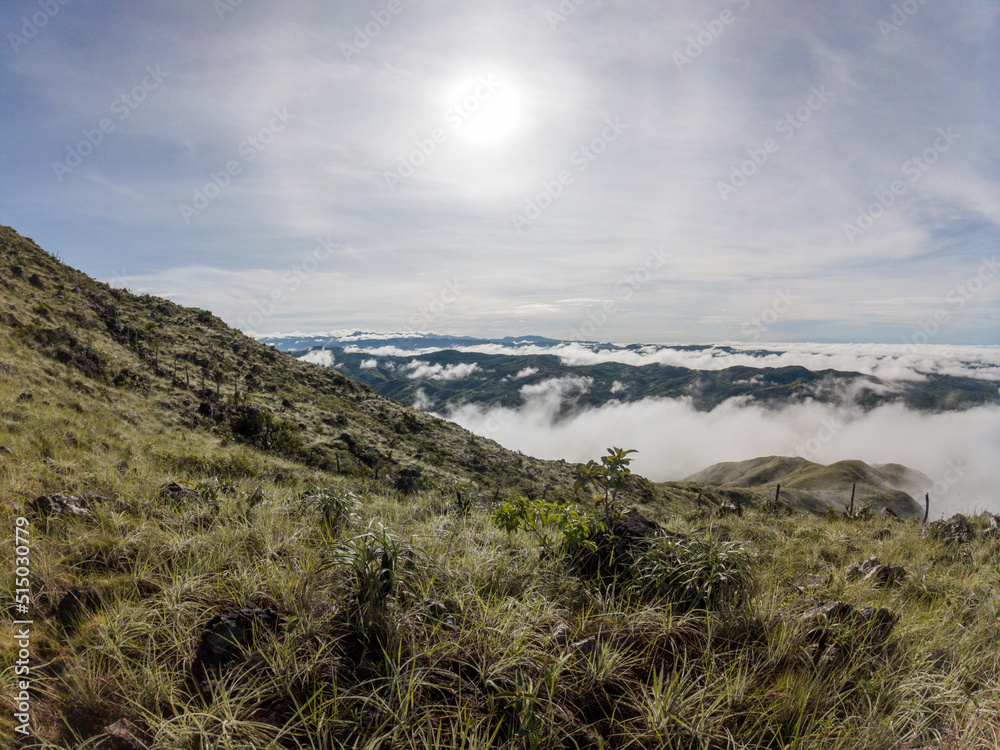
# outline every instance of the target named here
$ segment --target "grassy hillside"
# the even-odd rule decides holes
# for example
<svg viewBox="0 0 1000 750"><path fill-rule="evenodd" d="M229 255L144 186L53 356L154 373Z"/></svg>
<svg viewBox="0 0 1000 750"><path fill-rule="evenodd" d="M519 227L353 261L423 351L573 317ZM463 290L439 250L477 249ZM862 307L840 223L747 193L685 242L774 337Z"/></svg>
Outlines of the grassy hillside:
<svg viewBox="0 0 1000 750"><path fill-rule="evenodd" d="M26 372L39 372L50 386L63 385L90 402L155 405L155 420L259 448L321 471L393 481L405 470L421 472L420 487L453 480L476 482L485 493L513 489L531 494L562 491L570 474L567 467L518 455L447 422L432 418L387 399L335 371L298 362L233 330L207 311L181 307L161 298L134 295L94 281L63 264L8 228L0 228L2 259L1 314L12 366L25 350L41 356Z"/></svg>
<svg viewBox="0 0 1000 750"><path fill-rule="evenodd" d="M812 512L839 511L849 502L853 491L856 505L869 504L878 509L887 507L902 518L914 518L923 516L923 507L908 493L917 488L929 488L931 480L920 472L897 464L871 466L859 460L845 460L826 466L798 457L773 456L736 462L725 462L713 465L687 478L684 482L753 490L758 497L773 497L781 484L781 499L790 506Z"/></svg>
<svg viewBox="0 0 1000 750"><path fill-rule="evenodd" d="M824 518L749 505L742 515L719 516L718 503L748 490L691 485L663 490L638 480L625 498L681 537L665 537L621 563L617 579L593 577L559 550L557 523L569 513L556 504L539 533L503 532L490 518L496 502L520 493L550 502L573 496L571 467L524 457L388 400L332 371L292 361L224 326L210 314L111 289L67 268L10 230L0 232L0 517L13 551L17 518L30 521L30 737L18 735L15 627L0 629L0 747L197 749L210 748L972 748L995 747L1000 729L1000 541L976 520L974 540L958 545L922 534L917 524ZM848 567L872 555L907 571L892 587L848 574ZM49 512L34 501L53 492L76 497L79 514ZM17 584L12 563L0 587L12 623ZM846 605L811 613L820 601Z"/></svg>

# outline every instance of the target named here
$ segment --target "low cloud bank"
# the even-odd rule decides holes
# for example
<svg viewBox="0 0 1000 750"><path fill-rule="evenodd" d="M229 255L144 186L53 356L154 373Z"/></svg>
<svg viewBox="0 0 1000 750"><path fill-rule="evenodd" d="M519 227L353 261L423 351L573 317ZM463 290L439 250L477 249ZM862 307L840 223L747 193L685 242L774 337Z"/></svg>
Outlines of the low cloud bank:
<svg viewBox="0 0 1000 750"><path fill-rule="evenodd" d="M611 402L560 420L559 407L587 384L567 379L521 390L525 402L519 409L485 409L477 405L463 405L441 415L476 433L535 457L580 462L599 457L611 446L638 449L633 467L639 473L655 481L679 480L718 462L743 460L772 455L799 456L824 464L855 458L871 464L899 463L927 474L932 485L913 492L931 491L931 517L959 512L1000 511L1000 407L992 406L939 414L924 414L893 404L866 412L854 406L813 403L797 404L774 410L733 399L708 412L696 412L689 399L649 399L632 403Z"/></svg>
<svg viewBox="0 0 1000 750"><path fill-rule="evenodd" d="M421 379L426 379L440 381L447 381L464 379L480 369L477 363L464 363L449 365L433 364L418 360L407 364L401 369L410 371L407 377L414 380Z"/></svg>

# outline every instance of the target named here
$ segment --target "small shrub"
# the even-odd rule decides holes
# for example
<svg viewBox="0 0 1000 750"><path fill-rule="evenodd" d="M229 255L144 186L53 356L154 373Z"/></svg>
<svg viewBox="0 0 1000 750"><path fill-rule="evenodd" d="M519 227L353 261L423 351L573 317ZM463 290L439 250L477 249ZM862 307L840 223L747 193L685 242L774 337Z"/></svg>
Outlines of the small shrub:
<svg viewBox="0 0 1000 750"><path fill-rule="evenodd" d="M607 449L608 453L602 458L600 463L592 460L585 464L579 464L575 467L576 479L574 486L575 492L592 487L596 491L592 496L598 506L603 506L604 519L613 518L619 511L616 504L618 493L629 481L632 475L628 467L632 459L626 458L628 454L638 452L634 449L626 450L615 447Z"/></svg>
<svg viewBox="0 0 1000 750"><path fill-rule="evenodd" d="M239 441L262 450L295 457L304 452L304 443L300 432L293 422L276 418L271 412L246 405L238 405L235 409L235 414L230 424L233 435Z"/></svg>
<svg viewBox="0 0 1000 750"><path fill-rule="evenodd" d="M654 544L638 558L635 568L635 586L641 596L648 599L665 599L690 609L713 609L740 605L748 599L753 589L751 557L735 542L716 543L691 537L664 537L656 540Z"/></svg>
<svg viewBox="0 0 1000 750"><path fill-rule="evenodd" d="M335 488L315 488L312 492L301 495L300 500L303 509L317 511L322 515L322 533L325 539L330 542L337 538L344 529L348 527L356 515L355 511L359 503L359 498L354 493L342 491Z"/></svg>
<svg viewBox="0 0 1000 750"><path fill-rule="evenodd" d="M373 521L364 533L353 537L341 543L334 548L327 565L347 567L353 573L355 594L362 611L384 607L399 585L407 586L406 576L416 563L416 554L411 545L401 540L381 525Z"/></svg>
<svg viewBox="0 0 1000 750"><path fill-rule="evenodd" d="M550 555L558 551L571 552L582 547L597 549L589 537L602 526L593 516L581 514L578 509L569 504L522 497L508 499L494 510L490 517L497 526L508 533L520 529L534 536L543 547L543 554Z"/></svg>

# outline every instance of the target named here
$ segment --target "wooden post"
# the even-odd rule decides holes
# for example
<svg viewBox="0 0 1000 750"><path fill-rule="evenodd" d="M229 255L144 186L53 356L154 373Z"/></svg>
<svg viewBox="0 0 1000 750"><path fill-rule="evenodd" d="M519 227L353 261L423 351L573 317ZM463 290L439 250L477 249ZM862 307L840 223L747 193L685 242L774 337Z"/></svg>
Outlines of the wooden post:
<svg viewBox="0 0 1000 750"><path fill-rule="evenodd" d="M925 493L925 513L923 519L922 525L926 525L929 513L929 493Z"/></svg>
<svg viewBox="0 0 1000 750"><path fill-rule="evenodd" d="M781 486L779 482L776 486L775 501L776 506L779 503L780 493Z"/></svg>
<svg viewBox="0 0 1000 750"><path fill-rule="evenodd" d="M696 505L699 510L701 509L702 503L702 498L703 490L699 489L696 501Z"/></svg>
<svg viewBox="0 0 1000 750"><path fill-rule="evenodd" d="M852 518L854 517L854 503L855 497L856 483L852 485L852 490L850 504L849 516Z"/></svg>

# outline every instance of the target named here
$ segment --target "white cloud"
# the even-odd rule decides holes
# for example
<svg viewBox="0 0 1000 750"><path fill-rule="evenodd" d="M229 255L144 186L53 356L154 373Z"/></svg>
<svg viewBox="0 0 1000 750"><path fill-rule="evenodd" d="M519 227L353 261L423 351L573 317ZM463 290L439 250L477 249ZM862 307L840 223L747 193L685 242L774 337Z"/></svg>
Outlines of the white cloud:
<svg viewBox="0 0 1000 750"><path fill-rule="evenodd" d="M539 404L550 404L554 402L558 405L565 399L587 393L593 385L593 377L566 376L565 377L549 379L536 384L527 385L520 387L520 393L525 402Z"/></svg>
<svg viewBox="0 0 1000 750"><path fill-rule="evenodd" d="M424 379L447 381L463 379L480 370L479 365L475 363L462 363L450 365L433 364L417 360L406 365L403 369L410 370L407 376L411 380Z"/></svg>
<svg viewBox="0 0 1000 750"><path fill-rule="evenodd" d="M609 445L638 449L633 466L637 472L655 481L677 481L717 462L742 460L771 455L800 455L824 464L855 458L872 464L900 463L926 473L933 481L943 482L956 462L968 468L962 477L942 494L932 489L932 512L937 515L963 510L989 509L1000 513L1000 467L995 457L1000 454L1000 406L981 407L963 412L928 414L911 411L897 404L865 412L854 407L806 403L775 410L731 400L706 413L695 410L689 400L649 399L628 404L611 403L560 419L559 412L569 388L551 386L526 393L526 403L519 409L487 409L467 404L450 410L446 417L478 434L486 435L506 446L534 456L580 462L600 457Z"/></svg>
<svg viewBox="0 0 1000 750"><path fill-rule="evenodd" d="M901 344L762 343L728 342L707 348L690 349L663 345L646 345L637 349L599 347L577 342L567 342L552 346L524 344L511 347L500 344L488 344L452 347L456 351L485 354L530 355L554 355L566 366L584 366L612 362L636 366L659 364L699 370L721 370L732 366L763 367L801 366L813 371L831 369L868 375L888 380L925 380L927 375L946 375L1000 381L1000 346L942 345L909 346ZM417 350L407 350L391 346L364 349L348 346L345 351L383 356L405 357L442 351L442 347L429 347Z"/></svg>
<svg viewBox="0 0 1000 750"><path fill-rule="evenodd" d="M335 363L335 358L332 352L327 349L317 349L309 352L301 357L300 360L327 367L333 367Z"/></svg>
<svg viewBox="0 0 1000 750"><path fill-rule="evenodd" d="M425 411L432 407L432 403L423 388L417 390L412 406L418 410Z"/></svg>
<svg viewBox="0 0 1000 750"><path fill-rule="evenodd" d="M363 360L360 364L360 369L375 369L378 367L378 363L377 359L373 358L371 359Z"/></svg>
<svg viewBox="0 0 1000 750"><path fill-rule="evenodd" d="M517 379L522 379L528 377L537 373L540 369L533 367L525 367L513 376Z"/></svg>

